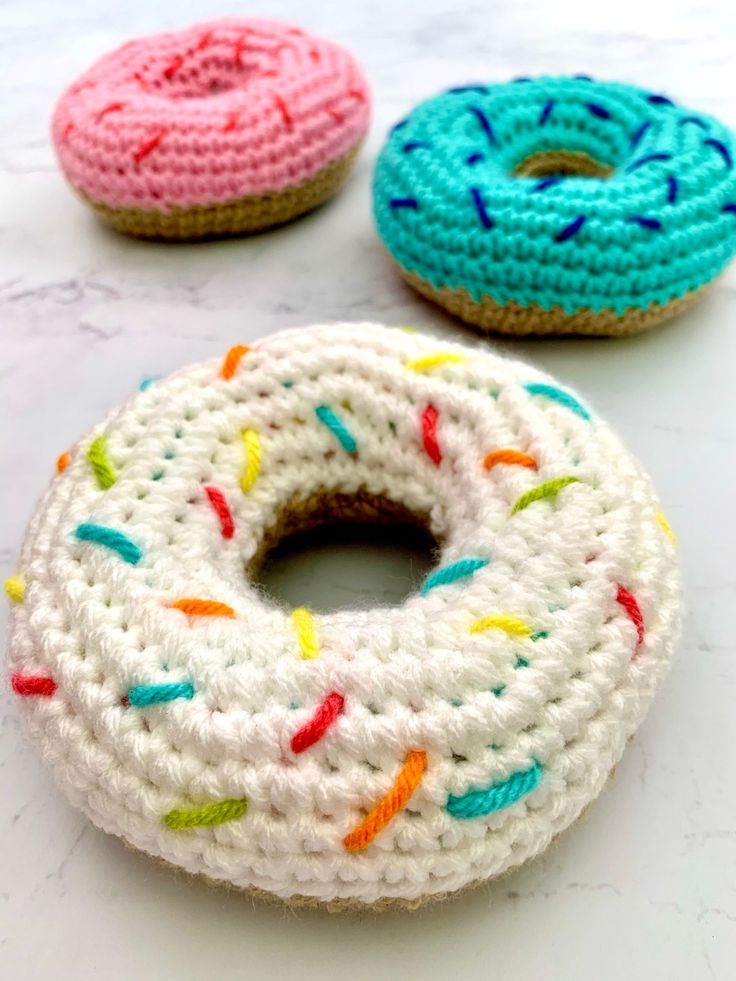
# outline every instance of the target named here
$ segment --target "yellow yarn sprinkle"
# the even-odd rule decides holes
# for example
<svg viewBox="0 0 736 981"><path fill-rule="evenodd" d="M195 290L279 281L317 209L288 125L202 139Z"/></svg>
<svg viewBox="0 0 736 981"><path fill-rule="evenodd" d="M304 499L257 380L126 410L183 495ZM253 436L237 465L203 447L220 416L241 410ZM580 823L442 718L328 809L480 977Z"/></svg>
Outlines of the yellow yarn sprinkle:
<svg viewBox="0 0 736 981"><path fill-rule="evenodd" d="M489 615L474 622L470 627L470 633L479 633L492 628L497 628L513 636L530 636L533 632L531 627L527 624L519 619L510 616L502 615Z"/></svg>
<svg viewBox="0 0 736 981"><path fill-rule="evenodd" d="M445 364L457 364L464 363L468 360L466 356L450 352L439 352L434 354L411 360L406 362L405 367L416 372L422 373Z"/></svg>
<svg viewBox="0 0 736 981"><path fill-rule="evenodd" d="M300 607L293 610L292 615L292 619L297 636L301 653L301 657L306 660L314 659L319 656L319 651L317 642L313 616L306 608Z"/></svg>
<svg viewBox="0 0 736 981"><path fill-rule="evenodd" d="M240 484L242 490L245 494L250 490L258 476L261 466L261 444L259 435L254 429L247 429L242 432L243 443L246 457L245 467L241 477Z"/></svg>
<svg viewBox="0 0 736 981"><path fill-rule="evenodd" d="M107 455L107 441L105 436L98 436L89 446L86 456L91 466L99 487L104 490L108 489L116 483L117 474Z"/></svg>
<svg viewBox="0 0 736 981"><path fill-rule="evenodd" d="M672 527L663 513L660 511L656 513L655 518L665 534L673 544L677 544L677 537Z"/></svg>
<svg viewBox="0 0 736 981"><path fill-rule="evenodd" d="M24 599L25 588L25 584L22 578L18 574L5 579L4 583L4 587L6 594L10 600L16 603L22 603Z"/></svg>

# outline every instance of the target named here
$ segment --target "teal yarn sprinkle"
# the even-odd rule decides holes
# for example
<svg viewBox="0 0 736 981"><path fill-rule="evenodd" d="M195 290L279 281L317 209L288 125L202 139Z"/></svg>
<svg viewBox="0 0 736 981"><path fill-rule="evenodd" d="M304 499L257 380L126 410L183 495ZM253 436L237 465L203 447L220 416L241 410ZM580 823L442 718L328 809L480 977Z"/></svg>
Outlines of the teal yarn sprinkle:
<svg viewBox="0 0 736 981"><path fill-rule="evenodd" d="M489 84L445 92L415 106L399 132L390 134L378 157L373 182L374 217L382 240L398 265L435 289L466 290L477 304L485 300L551 310L560 306L569 316L581 310L612 310L617 316L680 298L712 281L736 254L736 224L723 205L736 200L736 138L718 119L654 98L649 91L626 84L560 76L543 76L518 84ZM521 176L514 171L524 160L551 149L582 153L612 169L608 176L565 176L540 188L540 179L552 175ZM412 199L416 208L390 208L394 199ZM668 177L677 180L677 196L667 193ZM494 227L479 219L478 200ZM405 152L405 147L419 144L422 152Z"/></svg>
<svg viewBox="0 0 736 981"><path fill-rule="evenodd" d="M127 563L136 565L142 557L142 551L131 539L121 532L107 526L89 523L82 523L76 529L74 533L77 540L98 544L115 552Z"/></svg>
<svg viewBox="0 0 736 981"><path fill-rule="evenodd" d="M535 789L541 780L542 768L535 760L531 768L513 774L505 780L482 789L472 790L463 795L458 796L450 794L445 808L454 817L462 819L470 819L487 815L507 807Z"/></svg>
<svg viewBox="0 0 736 981"><path fill-rule="evenodd" d="M191 699L194 694L194 687L190 682L147 685L138 685L131 688L128 693L127 698L130 705L137 708L141 708L182 698Z"/></svg>
<svg viewBox="0 0 736 981"><path fill-rule="evenodd" d="M478 558L460 560L438 569L427 578L421 587L420 594L424 596L436 587L450 584L473 575L477 571L489 564L489 560Z"/></svg>
<svg viewBox="0 0 736 981"><path fill-rule="evenodd" d="M556 386L544 383L526 383L523 388L532 395L543 396L562 405L585 420L590 420L591 416L588 410L575 398L571 394Z"/></svg>
<svg viewBox="0 0 736 981"><path fill-rule="evenodd" d="M357 443L354 437L334 411L328 405L322 405L315 408L315 413L320 422L326 426L333 434L337 439L343 449L350 454L357 452Z"/></svg>
<svg viewBox="0 0 736 981"><path fill-rule="evenodd" d="M162 375L153 375L144 377L139 384L139 389L141 392L145 391L153 384L157 381L161 379Z"/></svg>

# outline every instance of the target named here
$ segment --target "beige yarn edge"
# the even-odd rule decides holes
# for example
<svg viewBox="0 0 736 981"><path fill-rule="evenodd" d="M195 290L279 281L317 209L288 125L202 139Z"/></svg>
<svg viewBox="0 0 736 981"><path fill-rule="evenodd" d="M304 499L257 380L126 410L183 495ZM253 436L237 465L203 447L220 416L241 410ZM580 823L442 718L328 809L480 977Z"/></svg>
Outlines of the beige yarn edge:
<svg viewBox="0 0 736 981"><path fill-rule="evenodd" d="M416 273L396 265L406 281L419 293L469 324L490 332L520 336L574 334L587 336L622 337L640 333L687 310L702 294L709 284L664 304L651 304L645 308L630 307L621 316L609 308L596 311L583 308L570 315L558 305L548 310L538 305L523 306L514 301L502 305L485 294L481 301L474 300L465 288L435 287Z"/></svg>
<svg viewBox="0 0 736 981"><path fill-rule="evenodd" d="M328 164L312 177L286 190L246 196L223 204L185 208L175 207L166 212L132 208L115 208L82 194L83 200L92 207L104 223L131 237L153 240L185 242L208 238L228 237L257 232L287 222L327 201L345 181L353 167L363 141L359 140L347 153Z"/></svg>

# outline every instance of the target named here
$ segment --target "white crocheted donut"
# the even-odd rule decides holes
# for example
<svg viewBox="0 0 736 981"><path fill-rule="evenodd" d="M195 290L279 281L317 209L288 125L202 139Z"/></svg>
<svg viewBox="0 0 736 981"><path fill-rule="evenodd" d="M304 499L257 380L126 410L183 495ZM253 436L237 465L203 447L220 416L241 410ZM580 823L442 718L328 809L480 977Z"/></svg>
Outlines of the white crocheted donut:
<svg viewBox="0 0 736 981"><path fill-rule="evenodd" d="M374 325L336 325L290 330L156 382L106 419L66 457L31 524L11 593L17 602L10 636L10 671L34 740L68 796L98 825L136 847L195 873L284 897L358 901L418 900L492 877L542 851L598 794L644 714L667 666L678 631L678 574L673 542L648 479L614 435L571 394L530 366L486 352ZM436 569L402 607L316 613L278 608L248 578L254 562L282 531L357 512L386 517L411 514L426 524L440 545Z"/></svg>

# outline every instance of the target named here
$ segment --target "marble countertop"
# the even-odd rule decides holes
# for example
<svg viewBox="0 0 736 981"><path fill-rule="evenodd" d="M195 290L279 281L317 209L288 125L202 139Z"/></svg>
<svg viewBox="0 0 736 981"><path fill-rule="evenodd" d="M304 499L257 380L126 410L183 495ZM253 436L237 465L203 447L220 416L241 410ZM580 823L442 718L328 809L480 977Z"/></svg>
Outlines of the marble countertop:
<svg viewBox="0 0 736 981"><path fill-rule="evenodd" d="M415 914L336 916L264 906L163 869L101 833L68 806L22 735L19 710L4 684L0 704L0 976L16 981L251 978L297 979L456 978L724 980L733 977L736 958L736 711L734 527L736 318L736 266L730 270L689 314L646 335L621 341L557 340L517 342L479 339L406 289L389 266L373 232L368 194L372 163L387 127L423 95L471 79L543 72L585 72L647 85L736 124L733 66L734 8L727 2L654 4L476 0L405 2L280 0L229 9L290 19L351 46L366 68L378 104L372 134L352 181L332 204L289 227L240 241L169 247L130 241L102 229L66 187L56 167L48 137L48 119L57 92L95 57L133 35L204 19L213 11L206 1L99 3L6 0L0 7L0 255L0 461L0 573L10 575L27 520L59 453L146 377L202 358L281 327L331 319L374 319L495 346L538 363L584 394L622 434L653 476L680 540L684 574L684 636L673 670L607 790L585 818L540 859L482 889Z"/></svg>

